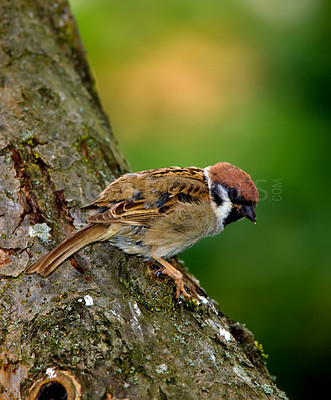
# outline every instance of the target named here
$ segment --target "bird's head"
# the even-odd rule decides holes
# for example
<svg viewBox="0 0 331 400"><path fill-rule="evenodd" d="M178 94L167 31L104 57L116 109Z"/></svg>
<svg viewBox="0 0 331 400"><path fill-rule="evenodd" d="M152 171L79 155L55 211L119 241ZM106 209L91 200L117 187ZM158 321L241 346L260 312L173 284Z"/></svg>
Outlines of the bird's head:
<svg viewBox="0 0 331 400"><path fill-rule="evenodd" d="M230 223L240 220L245 217L256 224L255 209L259 199L259 195L254 183L250 176L240 169L227 162L221 162L215 165L205 168L205 172L208 182L211 204L216 215L223 228Z"/></svg>

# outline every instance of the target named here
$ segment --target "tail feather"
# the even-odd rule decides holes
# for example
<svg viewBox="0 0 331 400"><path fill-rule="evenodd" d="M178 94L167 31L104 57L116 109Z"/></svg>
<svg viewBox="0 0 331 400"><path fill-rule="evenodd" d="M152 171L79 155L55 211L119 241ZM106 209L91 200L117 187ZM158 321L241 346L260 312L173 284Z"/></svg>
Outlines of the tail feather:
<svg viewBox="0 0 331 400"><path fill-rule="evenodd" d="M56 268L59 265L73 254L88 244L97 241L105 239L105 232L109 229L109 225L94 224L90 224L77 232L67 239L54 249L26 269L25 273L30 274L36 272L44 276L47 276L53 272ZM110 232L109 235L107 233L107 238L113 236Z"/></svg>

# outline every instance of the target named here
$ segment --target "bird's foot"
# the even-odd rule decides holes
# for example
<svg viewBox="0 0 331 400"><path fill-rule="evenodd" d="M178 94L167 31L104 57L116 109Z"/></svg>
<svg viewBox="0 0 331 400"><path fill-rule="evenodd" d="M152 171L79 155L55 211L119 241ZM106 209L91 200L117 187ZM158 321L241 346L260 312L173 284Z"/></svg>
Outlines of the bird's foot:
<svg viewBox="0 0 331 400"><path fill-rule="evenodd" d="M184 297L189 298L191 297L186 291L184 286L182 273L175 268L168 262L165 260L161 258L155 258L155 259L158 263L162 265L163 269L161 268L155 272L157 275L160 271L163 275L167 275L170 277L175 281L176 287L176 299L178 300L181 293L182 293Z"/></svg>

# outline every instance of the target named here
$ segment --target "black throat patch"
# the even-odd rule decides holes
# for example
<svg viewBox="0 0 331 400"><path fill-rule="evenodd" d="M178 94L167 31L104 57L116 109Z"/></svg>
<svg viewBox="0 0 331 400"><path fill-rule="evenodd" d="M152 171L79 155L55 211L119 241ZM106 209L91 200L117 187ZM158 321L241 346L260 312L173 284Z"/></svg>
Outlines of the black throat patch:
<svg viewBox="0 0 331 400"><path fill-rule="evenodd" d="M227 217L224 222L224 227L233 222L239 221L240 220L244 218L242 214L239 213L236 207L233 207L231 211Z"/></svg>

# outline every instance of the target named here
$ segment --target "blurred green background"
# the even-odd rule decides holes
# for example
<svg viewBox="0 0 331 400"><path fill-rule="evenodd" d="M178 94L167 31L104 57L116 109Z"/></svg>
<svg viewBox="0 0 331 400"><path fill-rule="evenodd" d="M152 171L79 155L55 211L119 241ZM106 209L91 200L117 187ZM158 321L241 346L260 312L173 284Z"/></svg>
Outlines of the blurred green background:
<svg viewBox="0 0 331 400"><path fill-rule="evenodd" d="M257 184L261 197L257 210L258 222L256 226L247 221L231 225L218 237L204 240L181 256L209 294L220 303L220 308L232 318L246 324L269 355L268 368L278 378L279 386L293 399L326 399L331 370L331 281L329 228L330 224L330 119L331 61L330 38L331 28L330 3L314 0L234 0L225 2L209 0L126 1L96 0L72 0L71 4L93 69L104 108L110 117L116 138L134 171L165 166L207 166L220 161L228 161L249 172Z"/></svg>

